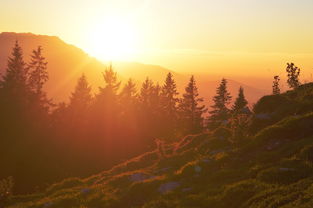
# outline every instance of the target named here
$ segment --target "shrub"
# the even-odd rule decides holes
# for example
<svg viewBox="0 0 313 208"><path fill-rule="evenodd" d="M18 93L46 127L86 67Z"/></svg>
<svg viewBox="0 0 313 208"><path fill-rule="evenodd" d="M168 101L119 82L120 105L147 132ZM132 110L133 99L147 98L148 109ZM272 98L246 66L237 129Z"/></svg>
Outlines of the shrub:
<svg viewBox="0 0 313 208"><path fill-rule="evenodd" d="M213 135L214 136L220 139L228 139L232 134L230 129L223 127L218 127L218 128L214 130Z"/></svg>
<svg viewBox="0 0 313 208"><path fill-rule="evenodd" d="M278 123L265 129L264 129L255 136L255 140L261 142L273 140L283 140L294 139L292 140L300 139L313 135L312 128L313 130L313 113L309 113L300 117L293 116L289 117Z"/></svg>
<svg viewBox="0 0 313 208"><path fill-rule="evenodd" d="M281 107L282 106L286 106L290 105L291 101L286 97L283 95L268 95L270 96L265 96L260 99L254 106L253 108L253 112L256 114L268 113L272 113L278 111Z"/></svg>
<svg viewBox="0 0 313 208"><path fill-rule="evenodd" d="M1 205L1 204L5 203L8 198L12 195L12 192L14 184L13 179L12 177L8 177L8 178L0 180L0 207Z"/></svg>
<svg viewBox="0 0 313 208"><path fill-rule="evenodd" d="M255 180L246 180L226 187L220 199L221 203L225 206L223 207L229 207L230 204L232 208L239 207L243 207L244 204L252 197L259 192L264 190L268 187L267 186Z"/></svg>
<svg viewBox="0 0 313 208"><path fill-rule="evenodd" d="M83 185L83 181L81 179L77 178L70 178L66 179L59 183L54 184L51 186L46 190L48 194L50 194L58 190L65 189L67 189L80 186Z"/></svg>
<svg viewBox="0 0 313 208"><path fill-rule="evenodd" d="M163 199L159 199L157 200L151 201L143 205L142 208L171 208L176 207L173 202L168 200Z"/></svg>
<svg viewBox="0 0 313 208"><path fill-rule="evenodd" d="M299 157L304 160L312 164L313 162L313 145L309 145L309 146L304 147L299 154Z"/></svg>
<svg viewBox="0 0 313 208"><path fill-rule="evenodd" d="M293 166L294 165L286 165L278 167L274 167L261 171L257 176L258 179L263 182L271 184L281 184L281 185L293 183L310 176L312 173L312 169L305 165L301 163L298 164Z"/></svg>

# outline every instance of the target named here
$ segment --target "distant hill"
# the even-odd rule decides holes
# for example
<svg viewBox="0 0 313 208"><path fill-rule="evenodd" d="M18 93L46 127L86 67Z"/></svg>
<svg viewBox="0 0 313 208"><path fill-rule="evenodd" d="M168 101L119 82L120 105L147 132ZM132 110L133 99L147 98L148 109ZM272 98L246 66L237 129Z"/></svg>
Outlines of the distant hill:
<svg viewBox="0 0 313 208"><path fill-rule="evenodd" d="M313 82L280 95L265 96L256 104L251 127L257 122L259 129L255 132L234 142L231 130L221 128L213 132L186 136L176 143L163 146L163 152L160 148L124 162L108 170L84 179L78 178L69 178L63 181L52 185L43 192L22 196L14 196L7 201L8 208L32 208L46 207L55 208L78 207L87 207L122 208L126 207L143 208L205 208L209 207L222 208L261 208L276 207L289 208L293 207L302 208L313 207L313 176L313 98Z"/></svg>
<svg viewBox="0 0 313 208"><path fill-rule="evenodd" d="M82 50L72 45L66 43L59 38L54 36L38 35L27 33L14 33L4 32L0 34L0 72L3 73L6 67L7 59L10 54L15 41L18 40L24 51L25 60L27 61L32 50L39 46L43 46L43 54L48 60L49 80L46 87L49 96L53 98L56 102L66 101L72 91L79 76L84 72L96 93L99 86L103 85L102 73L106 67L104 63L90 56ZM114 62L113 66L120 76L122 82L131 77L139 83L148 77L160 84L162 84L168 72L172 72L179 88L181 92L188 82L189 76L180 74L160 66L137 63L119 62ZM229 80L229 88L232 95L236 96L239 86L244 86L246 95L250 103L255 103L259 98L267 93L265 90L261 90L235 81ZM197 81L199 78L198 85L200 95L204 97L207 105L210 105L211 99L214 94L219 81L210 81L204 77L195 77Z"/></svg>
<svg viewBox="0 0 313 208"><path fill-rule="evenodd" d="M38 47L39 45L43 47L43 55L47 58L49 73L49 80L46 86L46 88L50 96L59 101L63 100L70 95L70 93L74 88L75 83L77 79L82 73L86 73L89 79L93 81L97 85L101 83L101 72L106 68L103 64L90 56L80 49L72 45L67 44L57 37L52 36L38 35L27 33L0 33L0 68L2 72L5 69L8 57L10 54L15 41L18 40L23 49L25 61L27 61L32 50Z"/></svg>

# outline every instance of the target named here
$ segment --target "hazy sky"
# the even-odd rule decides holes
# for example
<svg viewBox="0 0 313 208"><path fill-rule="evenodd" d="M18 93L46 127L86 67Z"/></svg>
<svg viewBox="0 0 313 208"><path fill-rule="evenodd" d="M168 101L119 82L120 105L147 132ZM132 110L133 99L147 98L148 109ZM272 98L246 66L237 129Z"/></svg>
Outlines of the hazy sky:
<svg viewBox="0 0 313 208"><path fill-rule="evenodd" d="M120 41L133 49L133 54L128 56L128 60L162 65L178 71L192 71L197 72L234 74L235 73L271 76L284 70L286 62L293 61L309 74L313 71L313 0L307 0L87 0L1 0L0 7L0 31L30 32L40 34L56 35L67 42L78 46L89 52L92 51L91 42L101 42L100 34L93 40L91 33L103 34L112 32L123 33L112 35L121 39L128 33L132 33L130 40ZM104 24L107 19L116 19L122 29L115 30ZM105 47L104 41L98 45ZM101 27L101 33L96 30Z"/></svg>

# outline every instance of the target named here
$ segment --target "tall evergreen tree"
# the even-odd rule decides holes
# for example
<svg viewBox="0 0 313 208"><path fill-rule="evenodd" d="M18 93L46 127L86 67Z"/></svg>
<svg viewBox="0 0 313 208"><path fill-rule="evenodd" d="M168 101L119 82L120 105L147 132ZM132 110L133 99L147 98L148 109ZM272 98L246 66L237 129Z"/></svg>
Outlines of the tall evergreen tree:
<svg viewBox="0 0 313 208"><path fill-rule="evenodd" d="M227 90L227 80L223 78L219 86L216 91L216 95L213 98L214 105L211 106L212 110L210 111L210 115L208 119L208 125L209 129L214 129L220 126L220 125L228 120L230 111L227 106L230 103L231 99L230 93Z"/></svg>
<svg viewBox="0 0 313 208"><path fill-rule="evenodd" d="M37 114L40 112L47 114L48 111L50 106L52 105L51 101L47 98L46 94L43 90L44 83L45 84L48 80L48 75L47 66L48 62L45 61L45 57L43 57L42 53L42 49L40 46L35 50L33 50L31 57L30 63L29 63L27 68L29 75L28 82L30 89L32 92L32 107L34 108L34 112L37 112Z"/></svg>
<svg viewBox="0 0 313 208"><path fill-rule="evenodd" d="M139 99L141 111L145 111L146 113L147 114L152 116L152 115L156 116L157 114L159 117L160 113L160 100L161 100L160 96L161 92L161 88L159 84L154 84L153 81L148 78L146 78L146 79L143 83L140 90Z"/></svg>
<svg viewBox="0 0 313 208"><path fill-rule="evenodd" d="M300 68L299 68L293 63L287 63L287 67L286 70L288 78L287 82L289 86L289 87L294 89L298 87L300 84L299 78L300 72Z"/></svg>
<svg viewBox="0 0 313 208"><path fill-rule="evenodd" d="M279 84L280 78L277 74L276 76L274 76L273 86L272 87L272 91L273 95L281 94L280 93L280 89Z"/></svg>
<svg viewBox="0 0 313 208"><path fill-rule="evenodd" d="M8 59L7 67L5 73L2 77L2 79L0 82L0 111L2 111L1 115L3 115L7 120L7 124L10 119L12 123L17 122L15 119L18 119L18 123L23 119L28 112L27 110L30 105L30 98L31 92L28 83L28 73L25 61L24 62L22 49L17 40L12 50L11 56Z"/></svg>
<svg viewBox="0 0 313 208"><path fill-rule="evenodd" d="M137 92L136 85L132 79L129 79L127 83L124 86L119 96L120 98L120 102L123 114L128 116L134 116L135 110L138 106L137 107L138 101L138 97Z"/></svg>
<svg viewBox="0 0 313 208"><path fill-rule="evenodd" d="M99 92L95 97L95 107L99 109L97 110L100 112L104 110L107 111L114 108L116 109L118 102L118 91L120 87L121 82L119 80L118 82L117 74L113 69L112 64L110 64L107 69L103 72L104 86L105 87L99 87Z"/></svg>
<svg viewBox="0 0 313 208"><path fill-rule="evenodd" d="M137 92L136 85L132 79L129 79L125 85L124 86L121 93L121 97L124 97L126 99L130 99L136 96Z"/></svg>
<svg viewBox="0 0 313 208"><path fill-rule="evenodd" d="M160 105L161 109L163 124L162 133L163 131L163 137L174 137L177 131L178 113L178 94L176 84L172 74L168 73L164 84L162 87L160 97L161 95L161 101Z"/></svg>
<svg viewBox="0 0 313 208"><path fill-rule="evenodd" d="M67 133L73 137L77 139L81 137L87 133L89 129L87 125L89 122L90 116L89 118L93 97L91 91L92 89L83 73L78 80L74 90L71 95L69 105L65 109L65 113L63 116L63 125L67 126L63 133ZM58 110L60 112L64 111L64 106L61 105Z"/></svg>
<svg viewBox="0 0 313 208"><path fill-rule="evenodd" d="M161 106L161 85L160 87L159 83L155 83L157 84L153 85L152 90L151 98L151 102L152 106L151 104L153 111L151 111L155 114L160 114Z"/></svg>
<svg viewBox="0 0 313 208"><path fill-rule="evenodd" d="M142 84L140 91L140 100L142 107L147 108L148 108L152 105L153 105L152 101L152 97L154 89L154 85L153 81L148 78L146 78L144 82Z"/></svg>
<svg viewBox="0 0 313 208"><path fill-rule="evenodd" d="M139 109L138 113L140 125L141 129L140 130L143 135L142 137L146 139L142 142L148 145L152 145L155 138L162 136L162 124L160 106L160 96L161 88L158 84L154 84L148 77L142 84L140 91L139 98Z"/></svg>
<svg viewBox="0 0 313 208"><path fill-rule="evenodd" d="M120 87L121 82L118 81L117 74L113 69L112 64L110 64L108 68L107 68L103 74L103 76L105 83L106 84L104 88L100 87L100 94L103 93L104 95L115 96L116 96L118 91Z"/></svg>
<svg viewBox="0 0 313 208"><path fill-rule="evenodd" d="M76 110L77 111L82 111L87 109L90 105L92 101L91 87L90 86L84 74L82 74L82 75L78 80L74 91L71 95L70 100L69 107Z"/></svg>
<svg viewBox="0 0 313 208"><path fill-rule="evenodd" d="M113 69L112 65L110 64L103 74L104 81L105 87L99 87L99 93L95 97L95 102L92 107L92 111L93 117L92 125L95 131L94 134L99 134L94 137L100 138L105 136L104 135L108 138L112 136L117 129L116 125L120 115L120 109L118 93L121 83L118 79L117 74Z"/></svg>
<svg viewBox="0 0 313 208"><path fill-rule="evenodd" d="M45 57L42 56L42 49L40 45L36 50L33 50L30 63L28 64L29 76L29 84L31 89L37 94L41 94L43 93L42 91L43 85L47 82L48 78L48 74L47 67L48 62L45 61Z"/></svg>
<svg viewBox="0 0 313 208"><path fill-rule="evenodd" d="M4 93L14 93L10 95L15 94L16 98L20 97L20 98L25 96L25 95L29 93L28 78L28 71L26 65L26 63L24 62L22 49L19 44L17 40L13 49L11 55L8 60L6 72L2 78L1 83L1 87Z"/></svg>
<svg viewBox="0 0 313 208"><path fill-rule="evenodd" d="M177 97L178 95L176 84L171 73L168 73L164 84L162 87L161 94L161 98L162 106L164 113L171 117L175 118L177 115L177 104L179 100Z"/></svg>
<svg viewBox="0 0 313 208"><path fill-rule="evenodd" d="M184 126L183 128L185 133L196 133L200 132L203 128L203 115L207 110L204 105L199 104L203 102L203 98L200 98L194 77L195 76L191 76L190 80L186 88L185 89L185 94L184 92L183 97L180 101L179 106L180 116Z"/></svg>
<svg viewBox="0 0 313 208"><path fill-rule="evenodd" d="M247 103L248 105L248 102L245 97L244 92L244 90L241 86L239 89L238 96L235 101L232 107L232 111L234 114L243 113L245 112L243 111L248 109Z"/></svg>

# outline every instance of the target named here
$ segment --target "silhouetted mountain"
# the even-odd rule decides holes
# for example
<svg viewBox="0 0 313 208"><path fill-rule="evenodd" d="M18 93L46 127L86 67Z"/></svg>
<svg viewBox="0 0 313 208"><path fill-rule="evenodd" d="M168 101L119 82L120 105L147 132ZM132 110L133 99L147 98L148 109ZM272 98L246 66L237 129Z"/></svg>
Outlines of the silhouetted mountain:
<svg viewBox="0 0 313 208"><path fill-rule="evenodd" d="M96 93L98 87L103 85L103 80L102 73L106 67L104 63L90 56L82 50L72 45L66 43L59 38L55 36L37 35L29 33L18 33L4 32L0 34L0 72L3 73L6 67L7 59L11 52L14 43L17 39L24 51L25 60L27 61L32 50L38 47L39 45L43 47L43 54L47 59L48 63L49 79L47 83L46 88L48 95L56 101L66 101L73 90L76 82L83 72L84 72ZM189 76L180 74L160 66L137 63L119 62L114 62L113 66L120 76L120 80L124 81L131 77L140 84L147 76L154 81L162 84L168 72L172 72L176 81L179 90L183 90L188 81ZM254 103L262 96L266 94L266 91L258 89L230 80L229 83L229 89L233 96L236 96L239 86L243 86L247 97L250 103ZM196 81L199 78L198 85L201 97L204 97L206 102L210 103L212 97L215 93L215 89L218 85L218 81L208 81L210 77L206 78L196 76Z"/></svg>

